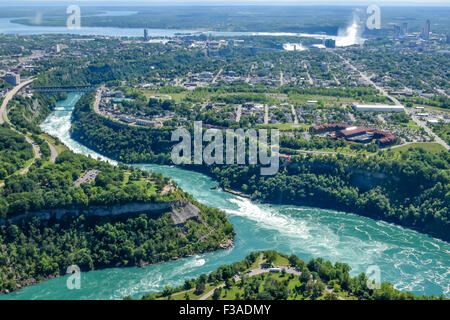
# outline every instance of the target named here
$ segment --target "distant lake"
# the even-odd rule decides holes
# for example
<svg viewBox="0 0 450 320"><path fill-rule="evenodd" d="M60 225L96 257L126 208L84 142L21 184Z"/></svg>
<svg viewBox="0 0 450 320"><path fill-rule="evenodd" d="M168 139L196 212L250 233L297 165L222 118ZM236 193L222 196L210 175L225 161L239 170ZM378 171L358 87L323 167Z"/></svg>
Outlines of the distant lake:
<svg viewBox="0 0 450 320"><path fill-rule="evenodd" d="M144 28L127 28L105 27L82 27L79 29L70 29L66 27L56 26L32 26L15 23L11 21L19 18L0 18L0 34L38 35L41 34L66 34L90 36L128 37L142 37L144 32ZM192 34L209 34L213 36L233 37L234 36L280 36L303 37L307 37L319 39L335 39L337 46L346 46L356 44L362 44L365 40L352 34L350 40L348 35L336 36L320 34L297 33L275 32L238 32L216 31L206 31L179 29L148 29L148 37L174 37ZM111 16L126 15L136 13L131 11L119 11L115 12L106 12L97 16Z"/></svg>
<svg viewBox="0 0 450 320"><path fill-rule="evenodd" d="M103 27L82 27L79 29L70 29L66 27L56 26L29 26L11 22L11 21L18 18L0 18L0 33L7 34L32 35L47 34L65 34L84 35L99 36L122 37L132 37L143 36L143 28L125 28ZM148 29L148 33L150 37L174 37L179 33L194 33L198 31L187 30L165 29Z"/></svg>

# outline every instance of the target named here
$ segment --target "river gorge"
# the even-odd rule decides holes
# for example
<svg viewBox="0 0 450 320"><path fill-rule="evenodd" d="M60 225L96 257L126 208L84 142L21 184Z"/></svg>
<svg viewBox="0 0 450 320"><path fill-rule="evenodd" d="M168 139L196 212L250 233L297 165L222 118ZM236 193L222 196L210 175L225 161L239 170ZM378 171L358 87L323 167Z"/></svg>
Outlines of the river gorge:
<svg viewBox="0 0 450 320"><path fill-rule="evenodd" d="M175 286L182 284L185 279L197 277L203 273L209 273L221 265L239 261L252 251L272 249L288 254L293 253L304 260L319 257L326 259L348 263L352 268L351 272L353 276L366 271L368 267L379 266L381 273L381 281L391 282L398 290L430 295L443 294L450 297L450 244L421 233L392 224L363 217L350 213L300 206L259 204L212 187L217 186L217 182L200 173L185 170L172 166L149 164L140 164L136 167L161 173L175 180L182 189L191 194L201 203L222 209L226 212L236 231L235 246L229 249L141 268L113 268L81 273L81 290L69 290L66 285L67 277L54 278L9 294L0 296L0 299L121 299L125 296L139 297L148 292L161 291L166 285ZM41 127L45 132L58 138L74 152L98 158L115 164L116 162L98 154L70 138L70 121L73 108L82 94L69 93L66 100L58 102L56 110L42 123Z"/></svg>

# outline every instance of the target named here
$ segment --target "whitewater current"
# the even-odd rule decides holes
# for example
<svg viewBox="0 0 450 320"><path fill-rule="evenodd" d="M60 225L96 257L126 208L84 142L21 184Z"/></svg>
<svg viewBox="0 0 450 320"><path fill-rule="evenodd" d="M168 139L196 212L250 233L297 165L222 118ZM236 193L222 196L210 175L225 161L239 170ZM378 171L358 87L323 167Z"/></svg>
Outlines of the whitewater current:
<svg viewBox="0 0 450 320"><path fill-rule="evenodd" d="M115 268L83 272L81 276L81 290L69 290L66 285L67 277L55 278L0 297L0 299L121 299L125 296L139 297L146 293L160 291L167 285L174 286L182 284L185 279L197 277L203 273L209 273L221 265L239 261L252 251L272 249L289 254L294 253L304 260L319 257L326 259L348 263L352 268L351 274L355 276L373 266L380 267L382 281L389 281L399 290L421 294L450 295L450 244L415 231L392 224L338 211L288 205L278 205L258 204L246 199L229 194L219 189L210 189L218 183L203 174L181 169L176 167L150 164L135 165L144 170L149 170L162 173L176 181L180 187L191 194L201 203L222 209L226 212L236 231L235 248L223 250L142 268ZM71 139L69 134L71 113L74 105L81 94L70 93L68 99L58 102L57 108L41 126L44 131L57 137L73 151L115 163Z"/></svg>

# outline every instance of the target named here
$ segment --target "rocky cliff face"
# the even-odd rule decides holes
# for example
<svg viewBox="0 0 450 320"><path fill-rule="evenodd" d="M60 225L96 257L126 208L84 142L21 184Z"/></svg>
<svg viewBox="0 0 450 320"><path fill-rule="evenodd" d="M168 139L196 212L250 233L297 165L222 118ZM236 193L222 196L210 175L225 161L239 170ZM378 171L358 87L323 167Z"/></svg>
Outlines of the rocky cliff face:
<svg viewBox="0 0 450 320"><path fill-rule="evenodd" d="M367 190L375 187L379 185L383 184L387 177L385 173L381 172L374 172L367 170L349 167L345 167L345 171L351 174L351 183L362 190ZM315 169L320 173L331 173L336 167L326 164L314 164L313 167ZM288 164L288 169L296 169L300 166L297 162L292 164ZM399 179L396 177L390 177L394 180L398 181Z"/></svg>
<svg viewBox="0 0 450 320"><path fill-rule="evenodd" d="M356 186L362 190L367 190L375 187L382 184L385 180L387 176L383 173L379 172L371 172L366 170L356 169L351 169L350 171L352 174L351 178L352 180L352 184Z"/></svg>
<svg viewBox="0 0 450 320"><path fill-rule="evenodd" d="M74 215L78 215L83 214L87 216L110 216L125 214L146 213L161 214L159 213L170 212L172 215L172 220L175 225L184 223L189 219L196 218L200 213L200 209L186 201L178 200L173 202L151 203L132 203L121 205L109 206L93 206L86 208L53 209L29 213L15 216L9 219L0 219L0 225L4 224L10 219L14 224L23 219L28 219L33 217L37 217L41 220L45 220L54 219L58 220L67 214Z"/></svg>
<svg viewBox="0 0 450 320"><path fill-rule="evenodd" d="M200 213L200 209L194 205L188 202L185 202L171 207L171 211L173 223L176 225L182 224L186 222L187 220L198 217Z"/></svg>

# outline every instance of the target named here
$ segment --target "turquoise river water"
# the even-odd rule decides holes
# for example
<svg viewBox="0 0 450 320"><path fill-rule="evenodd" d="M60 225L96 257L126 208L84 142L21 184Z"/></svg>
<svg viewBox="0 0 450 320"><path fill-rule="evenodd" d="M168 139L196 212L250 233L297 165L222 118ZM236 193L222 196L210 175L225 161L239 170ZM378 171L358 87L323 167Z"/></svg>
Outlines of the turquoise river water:
<svg viewBox="0 0 450 320"><path fill-rule="evenodd" d="M352 268L352 276L366 271L369 266L379 266L381 273L381 281L390 281L398 290L411 291L417 294L441 294L450 295L450 244L402 227L348 213L300 206L256 204L246 199L229 194L219 189L211 190L217 183L205 175L169 166L144 164L137 166L143 169L159 172L175 180L181 188L190 193L202 203L224 210L235 227L236 235L234 248L201 255L142 268L114 268L81 273L81 290L69 290L66 285L67 277L55 278L0 297L0 299L120 299L128 295L137 298L148 292L160 291L167 285L174 286L182 284L184 279L196 277L203 273L208 273L221 265L239 261L252 251L267 249L273 249L286 253L294 253L305 260L315 257L321 257L334 261L347 262ZM42 125L44 131L61 139L71 150L115 163L72 140L69 134L71 113L74 105L81 95L77 93L70 93L68 99L59 102L56 109Z"/></svg>

